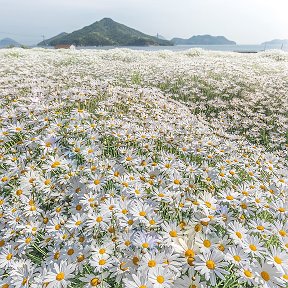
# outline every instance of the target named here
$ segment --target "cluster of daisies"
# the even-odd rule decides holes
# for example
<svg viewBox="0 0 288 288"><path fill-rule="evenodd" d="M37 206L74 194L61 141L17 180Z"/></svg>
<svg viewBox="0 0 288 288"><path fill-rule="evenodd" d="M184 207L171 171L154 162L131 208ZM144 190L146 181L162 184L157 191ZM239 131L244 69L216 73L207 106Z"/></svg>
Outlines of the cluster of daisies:
<svg viewBox="0 0 288 288"><path fill-rule="evenodd" d="M145 60L148 56L163 60L155 61L155 69L165 63L169 67L169 58L197 61L190 54L161 52L149 53L120 50L101 52L85 51L19 50L0 50L0 268L0 288L64 288L68 287L169 288L242 287L276 288L288 286L288 187L287 146L281 145L270 151L264 145L251 143L244 134L228 131L203 114L194 115L191 106L178 101L176 95L162 93L156 86L146 87L130 83L127 87L120 86L119 77L135 62L147 67ZM222 55L206 52L206 63L219 61ZM240 62L244 57L230 55L231 59ZM90 69L98 60L99 68ZM101 68L106 78L101 80ZM271 61L276 59L265 57ZM282 78L277 76L281 84Z"/></svg>

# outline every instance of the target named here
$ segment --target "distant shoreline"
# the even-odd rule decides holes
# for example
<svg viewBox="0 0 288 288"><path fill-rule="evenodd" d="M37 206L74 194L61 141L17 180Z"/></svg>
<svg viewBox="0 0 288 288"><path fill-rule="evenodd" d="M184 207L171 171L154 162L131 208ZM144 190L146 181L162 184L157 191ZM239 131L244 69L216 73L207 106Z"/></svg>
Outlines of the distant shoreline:
<svg viewBox="0 0 288 288"><path fill-rule="evenodd" d="M159 51L163 50L176 51L183 51L195 48L200 48L204 50L217 51L237 52L242 53L253 53L260 52L266 50L281 50L281 45L266 45L266 47L263 45L239 45L185 45L163 46L78 46L74 48L77 50L86 50L84 49L93 50L101 50L122 49L126 49L146 51ZM31 46L31 48L55 49L54 46L38 47L40 46ZM288 51L288 46L284 46L282 51Z"/></svg>

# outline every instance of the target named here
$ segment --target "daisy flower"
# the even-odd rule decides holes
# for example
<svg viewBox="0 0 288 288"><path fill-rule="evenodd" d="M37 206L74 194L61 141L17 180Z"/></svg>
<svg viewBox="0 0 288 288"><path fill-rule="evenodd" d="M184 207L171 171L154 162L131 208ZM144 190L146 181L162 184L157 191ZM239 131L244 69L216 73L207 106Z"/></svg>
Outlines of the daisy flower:
<svg viewBox="0 0 288 288"><path fill-rule="evenodd" d="M228 263L223 261L224 257L222 253L216 250L200 255L200 253L195 260L195 270L200 272L200 274L205 276L206 281L210 281L211 285L215 285L218 276L221 280L225 279L225 275L227 275L230 273L226 270L222 268L228 267Z"/></svg>
<svg viewBox="0 0 288 288"><path fill-rule="evenodd" d="M268 255L267 264L274 265L277 269L279 271L283 273L285 273L285 271L288 271L288 255L287 251L283 251L278 248L274 247L271 247L269 252Z"/></svg>
<svg viewBox="0 0 288 288"><path fill-rule="evenodd" d="M54 263L53 267L52 268L47 274L44 279L47 284L48 282L47 288L64 288L68 286L70 282L69 278L70 279L74 277L74 272L76 267L75 264L66 264L68 263L63 261L59 263L61 264Z"/></svg>
<svg viewBox="0 0 288 288"><path fill-rule="evenodd" d="M259 237L255 236L249 236L251 235L247 236L243 244L244 251L247 253L249 253L254 256L263 257L263 255L266 251L266 248L262 246L264 245L262 241L260 241Z"/></svg>
<svg viewBox="0 0 288 288"><path fill-rule="evenodd" d="M174 278L174 275L167 269L161 267L157 267L157 268L150 271L148 275L148 279L150 280L153 285L153 288L168 288L172 286Z"/></svg>
<svg viewBox="0 0 288 288"><path fill-rule="evenodd" d="M85 283L84 287L87 288L92 288L96 287L101 288L109 288L110 286L107 282L103 281L108 278L109 274L110 273L104 272L98 275L90 274L88 274L83 277L78 278L84 283Z"/></svg>
<svg viewBox="0 0 288 288"><path fill-rule="evenodd" d="M142 273L137 272L139 273L135 274L132 274L129 278L125 278L123 281L124 283L124 287L127 288L150 288L154 287L152 283L148 280L148 276Z"/></svg>
<svg viewBox="0 0 288 288"><path fill-rule="evenodd" d="M270 265L266 263L259 263L255 268L256 281L264 288L273 288L284 287L284 283L281 281L280 276L281 278L281 273L271 265Z"/></svg>

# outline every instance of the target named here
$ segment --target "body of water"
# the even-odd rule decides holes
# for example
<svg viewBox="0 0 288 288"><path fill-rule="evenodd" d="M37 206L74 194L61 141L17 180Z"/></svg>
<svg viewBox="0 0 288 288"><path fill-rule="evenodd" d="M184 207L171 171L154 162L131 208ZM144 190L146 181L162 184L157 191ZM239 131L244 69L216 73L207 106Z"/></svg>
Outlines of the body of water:
<svg viewBox="0 0 288 288"><path fill-rule="evenodd" d="M167 50L174 51L182 51L187 50L193 48L201 48L205 50L218 51L225 51L248 52L257 52L269 50L274 49L281 49L284 51L288 51L288 45L265 45L267 46L261 45L176 45L174 46L123 46L119 47L111 46L102 46L82 47L78 47L75 49L89 49L104 50L108 50L118 48L125 48L134 50L151 51Z"/></svg>

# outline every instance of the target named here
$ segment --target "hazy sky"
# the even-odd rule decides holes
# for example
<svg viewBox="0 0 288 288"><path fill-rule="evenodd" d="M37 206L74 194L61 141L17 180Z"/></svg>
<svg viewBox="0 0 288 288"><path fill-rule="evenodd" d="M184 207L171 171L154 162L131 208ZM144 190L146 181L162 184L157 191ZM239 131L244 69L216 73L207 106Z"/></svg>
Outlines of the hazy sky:
<svg viewBox="0 0 288 288"><path fill-rule="evenodd" d="M45 35L46 39L63 32L70 32L88 25L105 17L109 17L116 21L151 35L161 34L168 39L175 37L189 38L193 35L207 34L216 35L223 35L239 44L255 44L276 38L288 39L288 0L0 0L0 38L9 37L25 44L33 44L42 41L41 35Z"/></svg>

